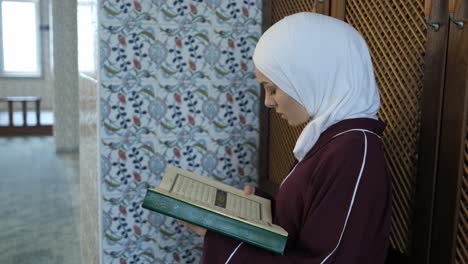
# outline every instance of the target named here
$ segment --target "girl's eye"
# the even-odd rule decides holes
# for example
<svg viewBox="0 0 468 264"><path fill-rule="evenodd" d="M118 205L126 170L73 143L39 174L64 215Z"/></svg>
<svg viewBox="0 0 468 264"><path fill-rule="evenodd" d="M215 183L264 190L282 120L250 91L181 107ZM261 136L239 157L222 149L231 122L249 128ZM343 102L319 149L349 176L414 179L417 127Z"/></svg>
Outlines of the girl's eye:
<svg viewBox="0 0 468 264"><path fill-rule="evenodd" d="M269 95L275 95L276 93L276 89L272 88L273 89L269 89Z"/></svg>

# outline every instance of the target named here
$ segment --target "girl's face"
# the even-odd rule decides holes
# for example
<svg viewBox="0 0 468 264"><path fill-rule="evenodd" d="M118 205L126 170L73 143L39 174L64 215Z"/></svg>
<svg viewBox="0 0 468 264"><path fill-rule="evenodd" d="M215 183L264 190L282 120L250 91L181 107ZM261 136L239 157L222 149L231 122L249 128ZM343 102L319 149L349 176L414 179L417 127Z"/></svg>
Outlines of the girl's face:
<svg viewBox="0 0 468 264"><path fill-rule="evenodd" d="M256 77L260 84L263 89L265 89L265 106L269 108L274 108L279 115L284 119L288 121L289 125L294 126L300 125L308 121L310 117L305 108L295 100L278 87L262 73L256 69Z"/></svg>

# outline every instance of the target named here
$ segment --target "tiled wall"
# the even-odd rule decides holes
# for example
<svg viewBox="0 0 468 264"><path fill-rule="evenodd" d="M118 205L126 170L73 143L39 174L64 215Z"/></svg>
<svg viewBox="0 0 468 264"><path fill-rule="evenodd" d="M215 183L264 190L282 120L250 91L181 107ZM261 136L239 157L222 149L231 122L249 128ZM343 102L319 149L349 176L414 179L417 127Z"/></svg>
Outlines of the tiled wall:
<svg viewBox="0 0 468 264"><path fill-rule="evenodd" d="M169 163L241 188L247 183L256 182L257 176L258 130L259 88L255 78L251 56L261 30L261 1L249 0L101 0L99 11L100 70L99 74L100 122L100 163L102 230L102 263L198 263L200 256L201 239L181 228L175 220L141 209L141 202L147 188L158 184L165 168Z"/></svg>

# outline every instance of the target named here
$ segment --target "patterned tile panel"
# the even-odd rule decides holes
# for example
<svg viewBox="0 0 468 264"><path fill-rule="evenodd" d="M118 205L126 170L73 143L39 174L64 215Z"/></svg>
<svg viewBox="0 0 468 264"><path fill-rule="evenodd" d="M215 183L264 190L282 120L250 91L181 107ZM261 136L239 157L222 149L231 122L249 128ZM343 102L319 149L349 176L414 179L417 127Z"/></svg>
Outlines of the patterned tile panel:
<svg viewBox="0 0 468 264"><path fill-rule="evenodd" d="M105 0L101 2L102 10L102 14L101 21L107 24L118 22L124 22L128 24L140 23L143 21L149 21L159 24L176 24L186 28L208 25L222 26L227 28L257 26L261 25L261 12L262 0L193 0L189 1L185 0Z"/></svg>
<svg viewBox="0 0 468 264"><path fill-rule="evenodd" d="M163 138L159 139L151 138L105 139L101 142L101 183L103 190L102 202L104 246L104 263L111 263L116 260L137 263L176 263L184 259L186 264L200 257L201 239L184 229L173 219L156 213L151 213L145 209L141 208L141 202L148 187L158 185L165 169L168 164L188 169L202 175L207 175L228 184L241 188L247 183L251 184L255 181L257 173L257 133L246 137L234 136L227 138L211 138L207 137L187 138Z"/></svg>
<svg viewBox="0 0 468 264"><path fill-rule="evenodd" d="M259 88L254 75L254 68L251 57L260 32L250 29L244 31L234 30L224 30L213 28L201 28L196 30L182 31L175 27L154 27L146 26L128 32L124 29L105 31L101 34L101 90L102 134L108 136L120 136L132 134L152 134L157 135L178 134L185 125L201 133L212 131L231 133L237 127L247 128L249 131L258 130L258 106Z"/></svg>
<svg viewBox="0 0 468 264"><path fill-rule="evenodd" d="M99 6L99 45L100 63L99 76L101 195L103 263L198 263L201 255L201 239L185 230L173 219L141 209L141 203L147 187L157 185L167 164L172 164L241 188L247 183L255 183L257 177L259 90L255 77L251 56L260 35L261 1L245 0L144 0L102 0Z"/></svg>

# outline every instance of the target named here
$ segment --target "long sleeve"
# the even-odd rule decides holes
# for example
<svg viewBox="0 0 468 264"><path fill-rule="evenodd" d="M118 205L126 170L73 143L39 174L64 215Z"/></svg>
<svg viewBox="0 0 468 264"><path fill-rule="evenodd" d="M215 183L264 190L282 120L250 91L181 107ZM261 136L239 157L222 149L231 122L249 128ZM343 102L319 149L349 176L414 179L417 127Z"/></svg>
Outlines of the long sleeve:
<svg viewBox="0 0 468 264"><path fill-rule="evenodd" d="M276 213L274 222L287 230L289 234L287 247L283 256L243 243L219 234L208 232L205 238L203 253L203 263L228 263L236 264L241 263L298 263L319 264L323 263L348 264L375 264L384 263L387 249L390 220L390 184L381 141L375 134L356 131L336 137L330 137L316 146L296 167L280 188L276 198Z"/></svg>

